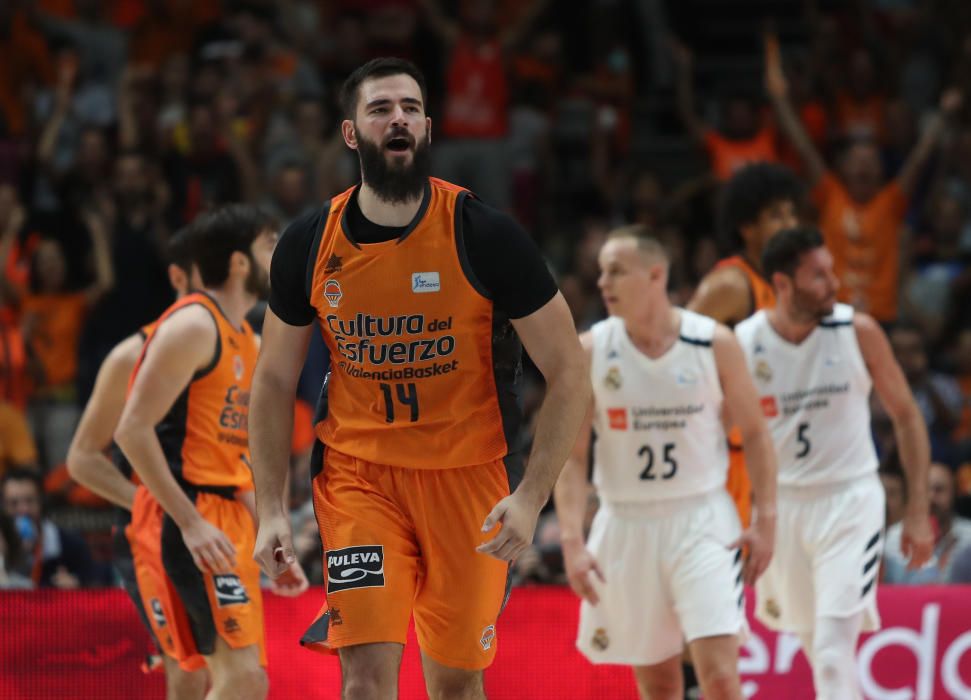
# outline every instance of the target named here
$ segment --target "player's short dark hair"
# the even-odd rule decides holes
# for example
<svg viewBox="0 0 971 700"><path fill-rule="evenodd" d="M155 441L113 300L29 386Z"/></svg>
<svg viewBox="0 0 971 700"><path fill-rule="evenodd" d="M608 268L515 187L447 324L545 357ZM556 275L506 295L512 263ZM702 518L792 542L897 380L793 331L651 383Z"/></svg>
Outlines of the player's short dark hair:
<svg viewBox="0 0 971 700"><path fill-rule="evenodd" d="M188 274L194 261L192 243L193 228L191 224L176 231L169 239L167 246L166 255L168 263L175 265Z"/></svg>
<svg viewBox="0 0 971 700"><path fill-rule="evenodd" d="M275 228L276 224L270 216L255 206L244 204L232 204L202 214L193 223L190 237L191 259L197 264L203 284L207 287L218 287L225 283L229 275L229 261L233 252L241 252L250 257L252 242L265 230Z"/></svg>
<svg viewBox="0 0 971 700"><path fill-rule="evenodd" d="M724 254L736 253L745 246L740 230L742 226L755 222L764 209L776 202L790 200L797 206L802 196L802 188L794 173L788 168L779 164L759 162L742 167L725 183L720 196L718 216L720 246Z"/></svg>
<svg viewBox="0 0 971 700"><path fill-rule="evenodd" d="M795 272L804 254L824 246L824 242L821 234L817 229L807 226L803 226L781 231L771 238L765 247L762 257L762 268L767 279L771 280L774 273L780 272L790 277L794 276Z"/></svg>
<svg viewBox="0 0 971 700"><path fill-rule="evenodd" d="M427 103L427 91L425 78L421 71L410 61L394 57L379 57L371 60L354 70L344 82L339 93L339 103L345 119L354 119L359 95L359 90L362 83L367 80L403 74L412 77L417 83L420 89L423 103Z"/></svg>

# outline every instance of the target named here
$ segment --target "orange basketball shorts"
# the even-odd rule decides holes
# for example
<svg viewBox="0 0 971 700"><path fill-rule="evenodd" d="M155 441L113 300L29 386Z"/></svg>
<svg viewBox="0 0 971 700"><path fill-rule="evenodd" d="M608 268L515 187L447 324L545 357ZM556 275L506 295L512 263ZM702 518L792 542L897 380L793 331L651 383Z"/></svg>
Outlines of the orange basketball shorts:
<svg viewBox="0 0 971 700"><path fill-rule="evenodd" d="M214 652L217 634L232 648L242 648L253 645L259 645L261 664L266 667L263 606L259 580L259 568L252 556L255 546L255 528L250 512L229 493L220 494L188 488L187 493L193 500L202 517L225 533L236 549L236 566L230 570L213 572L200 570L195 564L174 521L166 514L162 527L162 560L188 617L195 645L201 654L209 655Z"/></svg>
<svg viewBox="0 0 971 700"><path fill-rule="evenodd" d="M490 665L497 651L496 622L508 594L508 564L477 552L476 547L496 534L481 532L482 522L498 501L509 494L509 481L503 460L469 467L434 469L412 469L370 463L324 447L318 441L312 453L313 500L324 549L327 602L300 643L328 654L347 646L379 642L404 643L412 616L421 650L441 665L478 671Z"/></svg>
<svg viewBox="0 0 971 700"><path fill-rule="evenodd" d="M205 667L205 661L197 651L185 610L163 565L161 547L161 540L164 511L155 499L144 486L139 486L135 494L130 523L125 530L130 546L135 577L143 614L162 652L179 663L184 670L190 671Z"/></svg>

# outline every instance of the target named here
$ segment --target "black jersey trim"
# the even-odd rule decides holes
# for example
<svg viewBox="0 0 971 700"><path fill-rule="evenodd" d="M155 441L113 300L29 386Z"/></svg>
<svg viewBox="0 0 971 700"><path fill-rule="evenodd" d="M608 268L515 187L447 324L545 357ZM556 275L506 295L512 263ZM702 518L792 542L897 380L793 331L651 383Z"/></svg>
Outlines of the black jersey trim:
<svg viewBox="0 0 971 700"><path fill-rule="evenodd" d="M849 326L853 325L853 320L846 320L844 321L821 321L819 325L822 328L826 328L830 329Z"/></svg>
<svg viewBox="0 0 971 700"><path fill-rule="evenodd" d="M467 280L474 289L486 299L491 300L492 298L488 291L475 274L465 246L464 229L464 207L467 197L472 194L466 190L458 194L455 204L455 210L453 227L454 231L456 250L461 268Z"/></svg>
<svg viewBox="0 0 971 700"><path fill-rule="evenodd" d="M682 342L701 347L712 347L712 341L695 338L688 337L684 335L679 335L679 340Z"/></svg>
<svg viewBox="0 0 971 700"><path fill-rule="evenodd" d="M420 206L412 220L397 239L397 244L401 244L417 227L423 219L430 205L430 201L432 194L430 181L426 180L424 187L422 199ZM341 229L345 237L349 243L359 250L362 250L361 245L354 237L350 229L348 218L348 210L352 200L356 201L360 188L358 184L348 198L343 209L340 224Z"/></svg>
<svg viewBox="0 0 971 700"><path fill-rule="evenodd" d="M326 223L329 218L331 204L331 200L327 200L322 207L315 226L315 233L310 247L305 274L305 283L304 287L308 302L312 300L314 274L324 231L326 227Z"/></svg>

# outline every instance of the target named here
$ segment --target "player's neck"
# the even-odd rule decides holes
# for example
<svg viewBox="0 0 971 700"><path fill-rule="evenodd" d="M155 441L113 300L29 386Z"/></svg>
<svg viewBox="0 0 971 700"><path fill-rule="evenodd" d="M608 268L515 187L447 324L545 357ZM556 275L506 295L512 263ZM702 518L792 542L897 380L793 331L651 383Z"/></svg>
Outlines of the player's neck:
<svg viewBox="0 0 971 700"><path fill-rule="evenodd" d="M237 330L241 329L247 312L256 304L256 297L243 289L234 289L230 284L220 289L208 288L204 291L216 301L225 317Z"/></svg>
<svg viewBox="0 0 971 700"><path fill-rule="evenodd" d="M749 267L758 274L762 276L761 259L761 251L760 247L753 244L747 244L742 254L742 258Z"/></svg>
<svg viewBox="0 0 971 700"><path fill-rule="evenodd" d="M637 349L648 356L655 359L665 354L677 339L680 333L680 312L671 305L667 298L654 303L647 303L642 306L640 313L629 318L624 318L625 328L630 339Z"/></svg>
<svg viewBox="0 0 971 700"><path fill-rule="evenodd" d="M391 227L403 227L411 223L418 211L422 203L424 190L414 198L402 203L392 203L384 200L366 183L362 183L357 195L358 205L365 218L377 225Z"/></svg>
<svg viewBox="0 0 971 700"><path fill-rule="evenodd" d="M818 319L800 319L790 312L785 311L780 307L767 310L767 318L774 331L782 338L788 342L797 345L807 338L818 326Z"/></svg>

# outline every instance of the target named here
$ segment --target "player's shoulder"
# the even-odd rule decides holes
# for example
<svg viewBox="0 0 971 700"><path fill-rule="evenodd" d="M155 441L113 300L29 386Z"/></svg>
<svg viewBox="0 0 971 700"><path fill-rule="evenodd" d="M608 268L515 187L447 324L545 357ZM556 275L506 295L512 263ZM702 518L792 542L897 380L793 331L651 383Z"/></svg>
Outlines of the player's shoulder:
<svg viewBox="0 0 971 700"><path fill-rule="evenodd" d="M714 339L718 323L715 319L707 315L679 307L680 317L680 329L679 336L681 341L694 345L710 347Z"/></svg>
<svg viewBox="0 0 971 700"><path fill-rule="evenodd" d="M473 196L466 196L462 205L462 216L464 228L467 232L471 232L478 236L494 238L498 236L519 235L525 235L525 231L511 215L492 206Z"/></svg>
<svg viewBox="0 0 971 700"><path fill-rule="evenodd" d="M740 265L726 263L710 271L702 280L688 306L692 310L707 314L724 321L744 318L750 313L752 292L749 277Z"/></svg>
<svg viewBox="0 0 971 700"><path fill-rule="evenodd" d="M765 310L759 310L734 326L734 331L736 336L740 339L750 336L766 323L766 314Z"/></svg>
<svg viewBox="0 0 971 700"><path fill-rule="evenodd" d="M858 317L862 318L862 323L866 324L868 318L872 323L872 318L864 314L858 313L852 306L841 303L836 303L832 312L821 320L819 324L822 328L834 329L844 327L851 327L856 326Z"/></svg>

